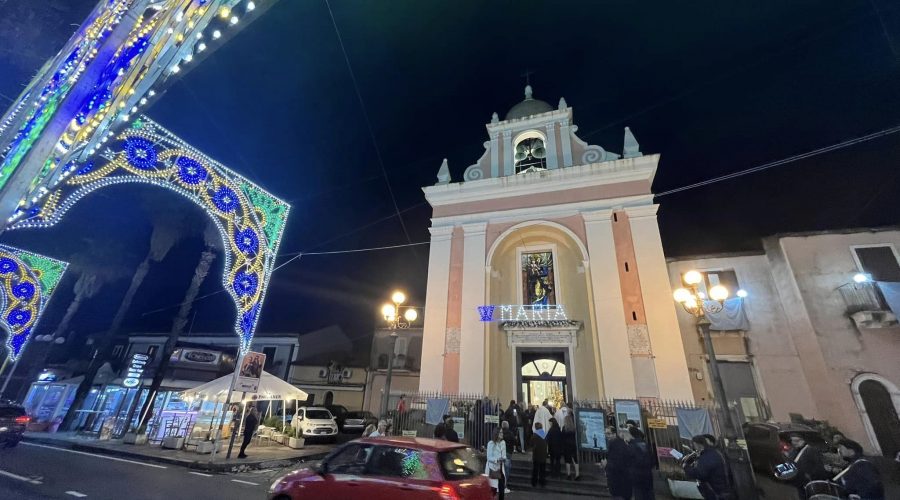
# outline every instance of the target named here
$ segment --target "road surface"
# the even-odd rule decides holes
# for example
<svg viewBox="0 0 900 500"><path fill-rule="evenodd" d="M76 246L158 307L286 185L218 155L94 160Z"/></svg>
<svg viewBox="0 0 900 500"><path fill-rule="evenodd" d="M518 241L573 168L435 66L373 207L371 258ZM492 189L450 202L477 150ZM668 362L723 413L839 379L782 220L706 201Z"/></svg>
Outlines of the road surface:
<svg viewBox="0 0 900 500"><path fill-rule="evenodd" d="M263 500L272 481L287 470L265 470L234 474L212 474L195 471L175 465L159 464L94 454L23 442L13 449L0 449L0 499L61 499L72 500L76 498L120 500L162 499L167 500L214 498L218 500ZM506 497L512 500L539 500L556 499L579 500L586 497L519 492L514 492Z"/></svg>

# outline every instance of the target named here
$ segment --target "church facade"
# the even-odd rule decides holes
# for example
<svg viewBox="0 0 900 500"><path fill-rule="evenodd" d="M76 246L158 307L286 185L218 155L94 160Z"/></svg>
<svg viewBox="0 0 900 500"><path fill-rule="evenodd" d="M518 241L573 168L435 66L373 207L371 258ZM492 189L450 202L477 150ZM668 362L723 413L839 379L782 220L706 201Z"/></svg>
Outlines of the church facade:
<svg viewBox="0 0 900 500"><path fill-rule="evenodd" d="M436 184L423 189L433 211L421 365L420 390L450 393L475 393L538 404L544 399L573 401L603 398L655 398L693 400L692 389L659 232L651 187L660 155L644 155L630 130L626 127L621 155L587 143L576 135L572 108L561 98L557 107L534 98L529 85L524 100L512 108L501 121L496 112L486 127L488 135L483 156L466 169L462 180L454 183L445 159Z"/></svg>

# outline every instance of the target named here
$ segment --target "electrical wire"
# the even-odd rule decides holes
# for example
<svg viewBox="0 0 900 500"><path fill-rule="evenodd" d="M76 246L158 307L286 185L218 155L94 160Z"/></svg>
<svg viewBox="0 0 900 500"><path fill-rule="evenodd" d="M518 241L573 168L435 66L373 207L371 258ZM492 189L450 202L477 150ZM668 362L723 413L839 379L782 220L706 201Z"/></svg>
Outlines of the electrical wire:
<svg viewBox="0 0 900 500"><path fill-rule="evenodd" d="M803 153L747 169L668 190L655 194L656 198L696 188L758 172L819 155L841 149L864 142L889 135L895 133L900 132L900 125L889 128L863 136L851 139Z"/></svg>
<svg viewBox="0 0 900 500"><path fill-rule="evenodd" d="M377 141L360 89L347 52L345 47L341 33L332 10L329 0L325 0L326 5L352 82L376 154L376 158L381 169L394 208L404 234L408 242L412 244L412 241L404 221L401 215L399 207L384 164L380 148ZM418 261L418 255L414 253L414 254Z"/></svg>

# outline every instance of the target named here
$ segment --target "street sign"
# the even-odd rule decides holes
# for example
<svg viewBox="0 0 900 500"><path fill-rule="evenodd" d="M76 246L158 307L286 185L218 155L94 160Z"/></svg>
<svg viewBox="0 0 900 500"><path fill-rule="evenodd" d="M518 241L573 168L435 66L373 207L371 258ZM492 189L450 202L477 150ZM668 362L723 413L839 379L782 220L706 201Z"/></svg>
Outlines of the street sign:
<svg viewBox="0 0 900 500"><path fill-rule="evenodd" d="M260 379L265 365L266 354L255 352L249 352L244 355L238 368L238 372L233 389L239 391L253 393L258 392Z"/></svg>
<svg viewBox="0 0 900 500"><path fill-rule="evenodd" d="M666 429L668 426L666 420L661 418L647 418L647 424L648 428L655 429Z"/></svg>

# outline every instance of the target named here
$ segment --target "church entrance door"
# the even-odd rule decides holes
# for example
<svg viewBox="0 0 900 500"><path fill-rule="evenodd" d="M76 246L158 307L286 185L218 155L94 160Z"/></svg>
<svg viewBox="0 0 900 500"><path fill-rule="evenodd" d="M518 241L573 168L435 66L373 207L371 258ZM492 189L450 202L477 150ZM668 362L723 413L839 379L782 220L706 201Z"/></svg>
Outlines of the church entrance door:
<svg viewBox="0 0 900 500"><path fill-rule="evenodd" d="M568 351L564 349L551 349L519 348L517 353L519 362L519 376L520 398L528 405L539 405L545 400L549 400L550 404L557 408L571 399L568 363Z"/></svg>

